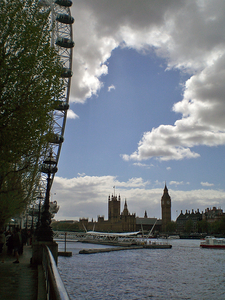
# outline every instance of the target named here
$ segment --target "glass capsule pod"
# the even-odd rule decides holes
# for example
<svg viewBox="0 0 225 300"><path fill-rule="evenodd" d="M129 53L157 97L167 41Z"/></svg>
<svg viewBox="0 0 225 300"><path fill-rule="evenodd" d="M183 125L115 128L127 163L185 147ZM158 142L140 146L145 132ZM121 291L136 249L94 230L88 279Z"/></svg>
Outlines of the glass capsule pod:
<svg viewBox="0 0 225 300"><path fill-rule="evenodd" d="M62 136L58 134L53 133L49 133L47 137L47 138L50 143L57 144L61 144L64 140L63 136Z"/></svg>
<svg viewBox="0 0 225 300"><path fill-rule="evenodd" d="M70 0L56 0L55 3L61 6L67 7L71 7L72 5L72 1Z"/></svg>
<svg viewBox="0 0 225 300"><path fill-rule="evenodd" d="M64 48L73 48L74 46L74 42L72 40L65 38L59 37L58 39L57 37L56 44L56 45L60 46Z"/></svg>
<svg viewBox="0 0 225 300"><path fill-rule="evenodd" d="M74 18L72 16L65 14L57 14L56 19L57 21L65 24L73 24L74 22Z"/></svg>
<svg viewBox="0 0 225 300"><path fill-rule="evenodd" d="M66 78L68 78L72 77L73 73L69 68L63 68L61 75L61 77Z"/></svg>
<svg viewBox="0 0 225 300"><path fill-rule="evenodd" d="M65 111L69 109L69 104L63 101L59 101L56 106L55 109L61 111Z"/></svg>
<svg viewBox="0 0 225 300"><path fill-rule="evenodd" d="M40 167L40 171L43 173L48 174L55 174L58 170L59 169L55 166L48 165L44 164L43 163Z"/></svg>

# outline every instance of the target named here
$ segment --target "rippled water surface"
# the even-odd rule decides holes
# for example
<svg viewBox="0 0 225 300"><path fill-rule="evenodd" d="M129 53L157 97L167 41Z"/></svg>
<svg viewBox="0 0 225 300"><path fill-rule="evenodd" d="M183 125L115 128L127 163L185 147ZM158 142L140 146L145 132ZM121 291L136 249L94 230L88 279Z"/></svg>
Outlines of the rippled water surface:
<svg viewBox="0 0 225 300"><path fill-rule="evenodd" d="M102 248L107 246L86 244L72 242L67 244L67 251L72 251L73 257L59 257L58 266L61 275L71 299L77 299L81 300L90 299L139 299L195 299L214 300L225 299L225 250L209 249L200 249L200 240L169 240L172 245L172 249L144 249L120 251L87 255L83 254L79 254L79 250L86 248ZM64 250L64 243L59 242L59 250Z"/></svg>

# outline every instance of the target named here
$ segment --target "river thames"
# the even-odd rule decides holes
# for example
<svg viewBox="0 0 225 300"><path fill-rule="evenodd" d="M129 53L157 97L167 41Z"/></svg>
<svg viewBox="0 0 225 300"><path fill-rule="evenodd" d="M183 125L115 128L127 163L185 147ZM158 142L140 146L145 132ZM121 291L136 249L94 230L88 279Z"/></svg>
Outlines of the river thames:
<svg viewBox="0 0 225 300"><path fill-rule="evenodd" d="M225 299L225 250L209 249L200 249L200 240L181 240L167 240L173 247L170 249L144 249L120 251L86 255L78 253L81 249L94 248L103 248L108 246L88 244L74 242L68 242L66 250L72 252L73 257L58 257L58 268L69 295L71 299L86 300L102 299L117 300L127 299L131 300L154 299L190 299L219 300ZM59 242L59 251L64 251L64 243Z"/></svg>

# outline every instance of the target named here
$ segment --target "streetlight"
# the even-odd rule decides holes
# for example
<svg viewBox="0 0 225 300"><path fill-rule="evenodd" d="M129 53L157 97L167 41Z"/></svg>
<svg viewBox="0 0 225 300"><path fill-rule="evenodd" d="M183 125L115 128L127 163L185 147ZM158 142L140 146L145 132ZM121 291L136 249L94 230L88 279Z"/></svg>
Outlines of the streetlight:
<svg viewBox="0 0 225 300"><path fill-rule="evenodd" d="M37 233L39 226L40 228L41 213L41 203L43 199L43 197L41 193L39 194L41 195L37 196L37 200L39 200L38 209L38 220L36 226L36 231Z"/></svg>
<svg viewBox="0 0 225 300"><path fill-rule="evenodd" d="M34 211L34 204L32 207L32 218L31 231L33 234L33 225Z"/></svg>
<svg viewBox="0 0 225 300"><path fill-rule="evenodd" d="M45 241L52 242L53 240L53 232L51 226L50 227L51 221L51 214L49 211L49 206L50 208L49 202L50 196L51 182L52 180L51 175L56 173L58 169L57 168L57 163L55 159L54 159L52 155L52 150L47 158L46 158L41 167L41 172L45 173L48 175L47 180L47 185L46 190L45 201L43 207L43 211L41 215L40 225L37 229L37 240L40 241Z"/></svg>

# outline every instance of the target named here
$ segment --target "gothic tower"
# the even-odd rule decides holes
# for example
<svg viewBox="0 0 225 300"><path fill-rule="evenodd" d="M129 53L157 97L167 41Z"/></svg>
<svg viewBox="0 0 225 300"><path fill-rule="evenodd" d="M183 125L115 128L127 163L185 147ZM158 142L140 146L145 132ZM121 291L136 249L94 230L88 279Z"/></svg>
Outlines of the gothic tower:
<svg viewBox="0 0 225 300"><path fill-rule="evenodd" d="M135 231L136 229L136 218L135 214L130 214L128 208L126 198L125 201L123 212L121 214L122 230L124 232L128 232Z"/></svg>
<svg viewBox="0 0 225 300"><path fill-rule="evenodd" d="M122 215L127 216L129 215L129 211L128 211L126 199L125 200L124 209L122 213Z"/></svg>
<svg viewBox="0 0 225 300"><path fill-rule="evenodd" d="M163 195L161 199L161 203L162 219L162 231L165 232L166 232L166 227L169 222L171 222L171 198L170 198L166 184L165 185L164 191Z"/></svg>
<svg viewBox="0 0 225 300"><path fill-rule="evenodd" d="M120 194L117 201L117 196L114 195L113 197L113 194L110 201L110 197L109 195L108 202L108 220L112 222L112 223L117 222L120 220Z"/></svg>

